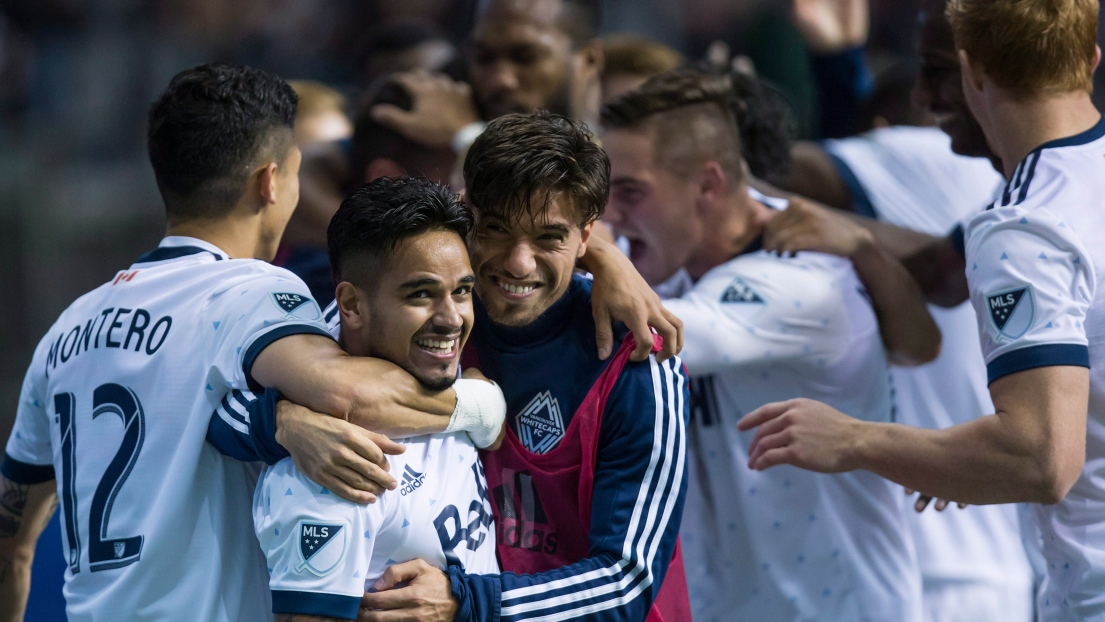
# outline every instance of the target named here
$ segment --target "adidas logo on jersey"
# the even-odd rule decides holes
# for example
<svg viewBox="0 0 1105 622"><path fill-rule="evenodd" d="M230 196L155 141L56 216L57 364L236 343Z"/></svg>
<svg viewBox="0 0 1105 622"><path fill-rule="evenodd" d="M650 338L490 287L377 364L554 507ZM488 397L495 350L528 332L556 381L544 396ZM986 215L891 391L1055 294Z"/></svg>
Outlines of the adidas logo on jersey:
<svg viewBox="0 0 1105 622"><path fill-rule="evenodd" d="M426 478L425 474L413 470L410 465L406 465L404 471L402 479L402 486L400 490L401 497L414 492L422 486Z"/></svg>
<svg viewBox="0 0 1105 622"><path fill-rule="evenodd" d="M764 301L750 286L737 276L722 294L721 299L721 303L763 303Z"/></svg>

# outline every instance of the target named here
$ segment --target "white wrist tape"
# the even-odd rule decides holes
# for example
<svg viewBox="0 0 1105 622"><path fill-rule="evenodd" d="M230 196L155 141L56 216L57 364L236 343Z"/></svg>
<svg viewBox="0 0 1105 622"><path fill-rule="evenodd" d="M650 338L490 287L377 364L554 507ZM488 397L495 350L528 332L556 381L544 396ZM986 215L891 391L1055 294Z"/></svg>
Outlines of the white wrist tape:
<svg viewBox="0 0 1105 622"><path fill-rule="evenodd" d="M467 432L475 445L480 448L488 447L496 441L505 421L506 409L505 397L497 384L479 379L459 379L452 385L457 395L457 403L445 432L449 433L463 431Z"/></svg>

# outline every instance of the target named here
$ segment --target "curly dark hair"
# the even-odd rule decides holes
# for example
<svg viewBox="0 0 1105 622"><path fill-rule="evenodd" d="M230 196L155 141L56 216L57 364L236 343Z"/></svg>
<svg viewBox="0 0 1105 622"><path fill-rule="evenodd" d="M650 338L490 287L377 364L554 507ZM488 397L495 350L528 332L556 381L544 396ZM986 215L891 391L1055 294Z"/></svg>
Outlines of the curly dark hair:
<svg viewBox="0 0 1105 622"><path fill-rule="evenodd" d="M593 135L585 125L546 111L530 114L508 114L492 121L469 149L463 168L467 198L474 209L482 213L498 216L510 222L516 222L524 216L537 217L553 193L561 193L569 198L581 225L600 218L606 206L609 190L610 163L606 154L593 140Z"/></svg>
<svg viewBox="0 0 1105 622"><path fill-rule="evenodd" d="M468 209L448 187L421 177L392 178L381 177L356 189L343 200L328 226L327 243L332 275L335 283L345 280L362 280L368 270L350 269L350 264L365 257L377 260L386 259L401 241L429 231L452 231L465 240L472 226L472 215Z"/></svg>
<svg viewBox="0 0 1105 622"><path fill-rule="evenodd" d="M198 218L216 218L230 211L242 194L251 165L269 161L283 162L294 141L293 127L297 104L297 95L284 80L266 72L245 66L222 63L210 63L180 72L170 82L166 90L151 107L148 120L147 143L149 158L170 219L180 221Z"/></svg>

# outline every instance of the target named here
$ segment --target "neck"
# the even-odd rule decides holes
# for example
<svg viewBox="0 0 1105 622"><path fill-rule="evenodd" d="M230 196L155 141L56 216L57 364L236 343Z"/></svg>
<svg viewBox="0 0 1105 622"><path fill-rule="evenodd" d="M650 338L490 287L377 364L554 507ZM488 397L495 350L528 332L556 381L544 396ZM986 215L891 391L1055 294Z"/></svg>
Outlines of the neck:
<svg viewBox="0 0 1105 622"><path fill-rule="evenodd" d="M1076 135L1090 129L1101 119L1101 115L1094 106L1087 91L1079 91L1064 94L1021 100L1002 95L989 110L989 126L988 138L1003 167L1004 176L1009 180L1022 160L1032 151L1047 142Z"/></svg>
<svg viewBox="0 0 1105 622"><path fill-rule="evenodd" d="M741 183L736 190L727 197L718 217L712 221L703 223L705 234L698 250L685 267L692 278L697 279L713 268L726 262L743 252L762 234L767 217L771 209L749 196L746 183Z"/></svg>
<svg viewBox="0 0 1105 622"><path fill-rule="evenodd" d="M263 236L255 219L229 218L214 220L191 220L179 223L170 222L166 231L166 236L186 236L196 238L212 244L226 253L232 259L255 259L271 260L263 250Z"/></svg>

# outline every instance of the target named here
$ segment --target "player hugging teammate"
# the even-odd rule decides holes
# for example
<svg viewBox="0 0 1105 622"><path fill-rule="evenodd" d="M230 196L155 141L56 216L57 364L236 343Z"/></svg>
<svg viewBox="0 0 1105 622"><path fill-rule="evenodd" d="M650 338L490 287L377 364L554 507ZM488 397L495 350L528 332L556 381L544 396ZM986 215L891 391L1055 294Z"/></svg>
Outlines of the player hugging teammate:
<svg viewBox="0 0 1105 622"><path fill-rule="evenodd" d="M970 567L925 563L924 545L954 561L956 537L1008 547L1014 527L1007 511L930 530L910 528L897 483L946 501L1027 504L1044 562L1034 610L1040 621L1105 620L1105 392L1100 285L1105 252L1093 235L1105 229L1105 122L1090 100L1098 6L1095 0L932 0L924 22L922 99L943 114L951 145L934 128L885 131L803 149L826 177L824 198L842 208L932 231L920 233L829 210L753 177L754 149L786 153L786 136L754 127L768 104L754 79L706 68L668 71L597 107L602 60L594 6L578 0L490 0L477 9L472 93L442 78L406 74L387 82L397 104L367 114L399 143L432 152L438 177L454 150L463 152L464 195L415 174L419 160L365 150L367 123L358 123L356 183L333 215L326 235L335 302L321 310L300 278L269 263L298 200L301 154L293 139L296 96L280 78L247 67L209 63L178 74L149 112L148 148L169 224L161 244L65 310L34 352L0 474L0 615L21 616L35 542L54 507L60 506L67 610L70 620L315 620L544 621L825 620L1027 620L1032 579L1021 551ZM959 167L950 150L989 160L1004 179L988 209L943 205L932 223L929 192L964 200L989 192L993 176L949 175L926 184L900 175ZM898 421L899 405L916 421L945 429L919 429ZM926 305L971 302L952 317ZM938 359L941 328L957 341ZM628 257L602 235L621 235ZM520 48L543 62L514 62Z"/></svg>

